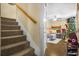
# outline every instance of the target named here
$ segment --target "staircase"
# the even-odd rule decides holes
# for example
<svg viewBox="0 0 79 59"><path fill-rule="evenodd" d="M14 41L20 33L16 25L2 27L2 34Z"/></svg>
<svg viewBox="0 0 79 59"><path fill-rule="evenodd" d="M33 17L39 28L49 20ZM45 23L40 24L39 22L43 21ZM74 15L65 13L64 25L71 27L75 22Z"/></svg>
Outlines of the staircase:
<svg viewBox="0 0 79 59"><path fill-rule="evenodd" d="M20 26L18 26L18 22L17 24L16 19L13 19L1 17L1 56L34 56L35 54L34 55L34 50L31 46L30 48L30 42L26 40L26 36L22 34L24 33L23 32L20 28Z"/></svg>

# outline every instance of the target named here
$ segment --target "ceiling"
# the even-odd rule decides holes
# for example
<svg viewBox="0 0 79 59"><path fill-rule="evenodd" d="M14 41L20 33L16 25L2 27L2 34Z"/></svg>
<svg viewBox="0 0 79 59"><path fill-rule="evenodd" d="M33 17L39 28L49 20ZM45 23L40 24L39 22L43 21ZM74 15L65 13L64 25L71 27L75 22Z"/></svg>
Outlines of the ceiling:
<svg viewBox="0 0 79 59"><path fill-rule="evenodd" d="M77 4L75 3L48 3L46 7L47 14L47 18L50 19L55 18L53 17L60 18L67 18L72 16L76 16L76 14Z"/></svg>

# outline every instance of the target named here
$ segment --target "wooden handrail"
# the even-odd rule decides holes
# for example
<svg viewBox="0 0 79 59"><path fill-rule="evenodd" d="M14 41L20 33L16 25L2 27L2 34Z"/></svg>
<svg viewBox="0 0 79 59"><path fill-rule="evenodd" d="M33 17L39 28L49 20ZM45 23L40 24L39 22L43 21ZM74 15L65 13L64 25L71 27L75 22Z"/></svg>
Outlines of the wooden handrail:
<svg viewBox="0 0 79 59"><path fill-rule="evenodd" d="M26 12L17 4L16 3L16 7L24 13L32 22L36 24L37 22Z"/></svg>

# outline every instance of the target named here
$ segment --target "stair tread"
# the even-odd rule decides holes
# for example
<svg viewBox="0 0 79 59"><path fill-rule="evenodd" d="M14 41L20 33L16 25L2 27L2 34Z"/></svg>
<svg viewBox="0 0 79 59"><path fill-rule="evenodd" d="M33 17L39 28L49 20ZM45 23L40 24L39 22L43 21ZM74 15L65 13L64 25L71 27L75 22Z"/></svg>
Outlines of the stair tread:
<svg viewBox="0 0 79 59"><path fill-rule="evenodd" d="M16 22L16 19L6 18L7 17L2 17L1 24L1 29L2 27L1 32L2 36L1 34L1 38L2 42L1 40L2 44L1 49L0 49L2 53L1 55L11 55L16 56L29 55L33 55L34 54L34 50L31 46L30 48L30 42L26 40L26 36L24 34L23 36L23 31L21 30L19 24L18 26L18 22ZM13 50L13 51L12 52L12 50Z"/></svg>
<svg viewBox="0 0 79 59"><path fill-rule="evenodd" d="M21 56L31 51L32 50L34 49L30 47L25 49L24 50L14 54L11 56Z"/></svg>
<svg viewBox="0 0 79 59"><path fill-rule="evenodd" d="M13 36L1 37L1 39L4 39L13 38L25 36L26 35L15 35L17 36Z"/></svg>
<svg viewBox="0 0 79 59"><path fill-rule="evenodd" d="M1 51L2 50L14 47L20 45L25 44L27 44L25 43L29 41L21 41L23 42L16 43L9 45L8 45L1 47Z"/></svg>
<svg viewBox="0 0 79 59"><path fill-rule="evenodd" d="M13 21L9 21L1 20L2 24L5 22L6 23L17 23L19 22Z"/></svg>
<svg viewBox="0 0 79 59"><path fill-rule="evenodd" d="M1 30L1 32L5 32L10 31L8 32L13 31L23 31L21 30Z"/></svg>
<svg viewBox="0 0 79 59"><path fill-rule="evenodd" d="M19 26L17 25L0 25L3 26Z"/></svg>
<svg viewBox="0 0 79 59"><path fill-rule="evenodd" d="M13 18L1 17L2 19L6 19L17 20Z"/></svg>
<svg viewBox="0 0 79 59"><path fill-rule="evenodd" d="M3 22L15 22L17 21L12 21L11 19L10 21L0 20Z"/></svg>

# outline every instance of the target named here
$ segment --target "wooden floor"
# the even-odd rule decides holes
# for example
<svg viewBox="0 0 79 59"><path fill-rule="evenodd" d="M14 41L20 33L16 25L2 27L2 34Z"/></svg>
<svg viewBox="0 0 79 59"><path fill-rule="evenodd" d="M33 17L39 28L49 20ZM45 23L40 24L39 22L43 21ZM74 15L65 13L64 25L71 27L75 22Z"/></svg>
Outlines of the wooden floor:
<svg viewBox="0 0 79 59"><path fill-rule="evenodd" d="M67 50L67 42L66 44L65 40L60 41L58 44L48 43L47 42L47 47L45 53L46 56L66 56ZM79 42L79 32L77 32L78 44ZM79 55L79 47L78 49L78 57Z"/></svg>
<svg viewBox="0 0 79 59"><path fill-rule="evenodd" d="M67 51L67 45L65 41L63 40L61 41L57 44L48 43L47 46L47 48L45 52L46 56L65 56Z"/></svg>

